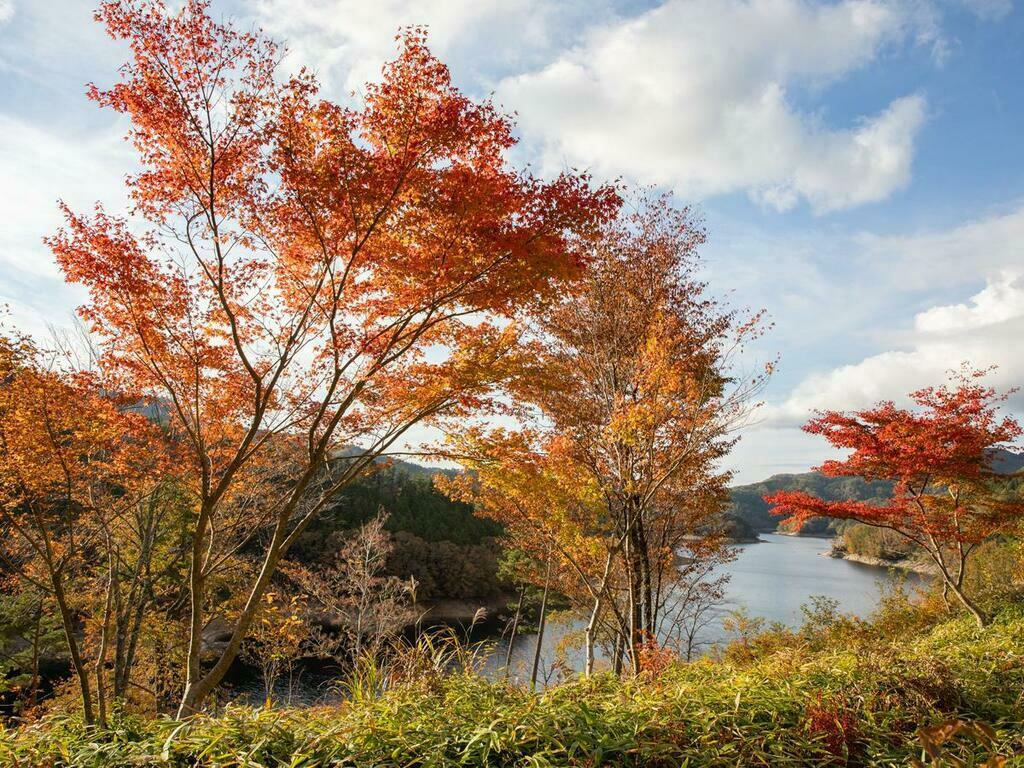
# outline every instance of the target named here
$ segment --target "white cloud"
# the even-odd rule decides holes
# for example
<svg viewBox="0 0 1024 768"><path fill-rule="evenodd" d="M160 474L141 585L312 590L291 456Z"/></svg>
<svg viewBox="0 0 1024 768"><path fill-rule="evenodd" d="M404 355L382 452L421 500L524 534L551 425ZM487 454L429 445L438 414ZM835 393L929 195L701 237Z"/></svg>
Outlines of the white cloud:
<svg viewBox="0 0 1024 768"><path fill-rule="evenodd" d="M428 25L431 49L458 75L474 77L486 87L490 75L539 66L550 52L569 43L589 20L610 16L610 0L561 0L555 3L544 0L364 0L257 0L254 7L242 5L239 12L251 13L262 28L275 37L286 41L291 52L290 63L306 65L316 71L328 88L358 91L366 82L378 80L382 64L395 56L396 48L394 38L399 28L412 25Z"/></svg>
<svg viewBox="0 0 1024 768"><path fill-rule="evenodd" d="M68 137L54 133L0 113L0 210L4 211L5 226L0 230L0 262L10 264L25 272L48 276L57 274L51 258L40 258L38 241L61 223L56 201L63 199L79 210L89 210L97 200L102 200L115 210L124 198L122 175L133 166L132 153L122 139L123 129L119 127L105 132Z"/></svg>
<svg viewBox="0 0 1024 768"><path fill-rule="evenodd" d="M989 282L983 290L972 297L968 303L934 307L916 315L914 324L917 331L934 334L946 334L985 328L1024 316L1024 279L1019 272L1008 270L1002 273L998 279Z"/></svg>
<svg viewBox="0 0 1024 768"><path fill-rule="evenodd" d="M817 212L827 212L885 199L894 191L905 186L910 180L915 138L925 119L926 103L923 97L916 95L895 100L878 116L863 120L858 128L846 131L823 131L809 134L805 139L802 157L793 157L791 177L781 184L754 192L754 197L783 210L793 207L801 197L807 200Z"/></svg>
<svg viewBox="0 0 1024 768"><path fill-rule="evenodd" d="M810 468L828 455L828 445L797 430L816 409L856 409L886 398L905 403L907 392L941 382L964 361L978 367L999 366L989 380L1003 390L1024 383L1024 237L1024 202L944 229L895 236L819 234L792 251L789 235L782 242L762 238L739 251L746 274L726 269L726 283L742 285L747 296L762 286L761 300L772 309L778 328L764 339L763 348L783 351L780 370L769 391L768 401L729 462L749 481L777 472ZM1009 403L1013 413L1024 414L1024 394L1018 392ZM777 252L785 257L772 269Z"/></svg>
<svg viewBox="0 0 1024 768"><path fill-rule="evenodd" d="M40 240L53 232L63 223L56 202L62 198L76 210L89 211L97 200L103 201L111 212L117 212L124 203L122 175L133 167L132 152L122 139L123 127L114 124L99 132L81 131L75 136L65 136L0 113L0 210L4 210L4 225L0 231L0 303L10 307L13 320L24 329L38 334L47 322L66 323L70 318L72 308L81 301L82 291L64 284L51 254Z"/></svg>
<svg viewBox="0 0 1024 768"><path fill-rule="evenodd" d="M601 174L672 186L683 196L695 198L741 190L770 207L785 210L805 200L821 214L885 199L910 181L916 135L927 118L925 97L911 93L837 128L827 124L823 115L794 107L794 91L819 89L874 61L886 46L908 41L943 48L937 13L928 0L849 0L819 4L801 0L671 0L629 19L622 16L613 0L553 2L533 0L384 0L371 4L356 0L259 0L254 6L238 5L272 35L289 42L291 64L313 67L331 91L358 91L395 52L394 34L403 25L428 24L432 48L463 82L484 90L494 87L499 101L518 112L524 136L549 170L560 170L566 163L586 166Z"/></svg>
<svg viewBox="0 0 1024 768"><path fill-rule="evenodd" d="M872 355L858 362L808 376L794 388L782 403L766 407L765 424L776 427L803 423L814 409L859 409L882 399L902 400L907 393L921 387L943 382L947 374L965 361L978 368L999 366L989 379L996 386L1008 389L1024 380L1024 356L1019 341L1024 335L1024 278L1019 271L1006 271L987 282L986 286L963 303L935 306L916 314L914 321L914 331L907 336L902 349L892 349Z"/></svg>
<svg viewBox="0 0 1024 768"><path fill-rule="evenodd" d="M500 101L518 110L525 135L538 139L548 166L585 165L605 175L625 174L643 182L670 185L688 199L744 189L764 203L784 210L805 199L820 213L884 199L909 181L915 138L924 121L927 107L923 96L911 94L895 100L876 115L864 116L849 128L830 128L821 116L800 111L793 103L791 90L821 88L872 62L886 46L923 35L933 40L932 17L899 2L882 0L846 0L833 4L813 4L799 0L672 0L631 20L601 25L587 32L582 42L539 71L507 78L497 87Z"/></svg>
<svg viewBox="0 0 1024 768"><path fill-rule="evenodd" d="M937 284L953 285L995 274L1004 269L1024 263L1024 202L1005 211L975 218L955 227L933 232L880 236L864 232L857 239L861 254L860 259L866 268L874 270L885 269L890 282L907 290L929 290Z"/></svg>
<svg viewBox="0 0 1024 768"><path fill-rule="evenodd" d="M0 0L0 25L10 20L14 15L15 9L14 4L14 0Z"/></svg>

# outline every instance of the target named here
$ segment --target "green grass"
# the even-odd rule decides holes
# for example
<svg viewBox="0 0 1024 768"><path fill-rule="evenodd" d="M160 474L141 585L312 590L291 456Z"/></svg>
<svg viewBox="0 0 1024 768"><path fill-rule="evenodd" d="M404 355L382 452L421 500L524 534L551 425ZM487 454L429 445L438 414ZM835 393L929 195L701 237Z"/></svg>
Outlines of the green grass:
<svg viewBox="0 0 1024 768"><path fill-rule="evenodd" d="M1024 765L1024 605L1004 606L990 627L979 631L967 616L933 623L906 620L872 624L842 620L815 634L778 632L764 635L745 648L734 648L722 660L670 666L659 675L621 682L606 675L567 683L540 694L466 674L424 676L388 691L385 695L335 707L258 710L231 708L216 717L199 717L181 725L165 719L120 718L110 733L89 737L72 718L53 717L31 726L0 733L0 765L38 766L172 765L177 766L562 766L905 765L922 755L917 729L957 719L989 725L995 732L963 730L942 746L945 756L978 766L995 754L1010 758L1006 765Z"/></svg>

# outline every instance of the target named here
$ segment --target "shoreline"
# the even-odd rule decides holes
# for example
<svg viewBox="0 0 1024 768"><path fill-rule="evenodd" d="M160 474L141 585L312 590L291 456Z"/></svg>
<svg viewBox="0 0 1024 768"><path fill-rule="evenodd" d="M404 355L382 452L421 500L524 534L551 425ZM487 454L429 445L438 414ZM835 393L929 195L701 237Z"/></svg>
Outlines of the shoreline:
<svg viewBox="0 0 1024 768"><path fill-rule="evenodd" d="M834 559L841 559L869 566L884 568L893 568L921 575L930 576L935 575L935 569L927 563L908 559L892 560L848 552L843 549L834 546L830 549L821 553L821 556Z"/></svg>

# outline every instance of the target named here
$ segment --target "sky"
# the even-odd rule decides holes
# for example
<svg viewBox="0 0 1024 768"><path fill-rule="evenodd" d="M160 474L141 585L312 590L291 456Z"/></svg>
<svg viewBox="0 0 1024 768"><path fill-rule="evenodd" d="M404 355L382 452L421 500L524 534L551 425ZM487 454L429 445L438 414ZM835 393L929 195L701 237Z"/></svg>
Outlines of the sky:
<svg viewBox="0 0 1024 768"><path fill-rule="evenodd" d="M766 308L774 327L744 358L750 369L779 356L775 374L730 460L737 482L753 482L775 473L805 471L828 455L822 442L798 429L815 408L856 408L939 382L962 363L998 367L989 380L1002 389L1024 384L1024 10L1006 0L417 0L213 0L213 12L262 29L289 47L283 70L307 66L319 74L326 95L340 101L356 96L395 52L394 35L402 25L428 25L430 45L465 92L516 113L520 142L511 159L545 176L569 167L589 170L598 178L659 187L698 212L710 234L702 259L711 290L739 307ZM59 227L58 198L81 210L101 199L114 212L124 203L123 177L135 164L121 119L86 100L86 83L111 84L126 52L90 20L94 0L0 0L0 299L12 324L43 337L50 325L67 326L84 295L64 282L41 238ZM1015 394L1008 407L1024 414L1024 397Z"/></svg>

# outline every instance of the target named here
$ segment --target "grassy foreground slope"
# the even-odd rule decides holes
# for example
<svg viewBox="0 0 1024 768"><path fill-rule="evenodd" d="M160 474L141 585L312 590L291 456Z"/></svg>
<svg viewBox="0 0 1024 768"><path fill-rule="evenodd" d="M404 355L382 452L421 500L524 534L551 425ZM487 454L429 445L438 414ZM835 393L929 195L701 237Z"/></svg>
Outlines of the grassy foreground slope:
<svg viewBox="0 0 1024 768"><path fill-rule="evenodd" d="M872 624L833 617L801 632L770 631L734 645L721 660L669 665L638 680L620 682L608 676L570 682L540 695L468 674L444 675L429 671L379 697L361 697L337 707L310 709L227 710L217 717L198 717L183 725L166 720L121 719L114 732L101 738L84 735L74 720L59 718L0 734L0 764L32 766L176 765L180 766L548 766L903 765L922 755L917 729L959 719L986 725L960 731L937 749L978 766L996 754L1009 758L1005 765L1024 765L1024 607L1017 605L1002 608L992 626L979 631L968 617L931 621L910 609L891 609Z"/></svg>

